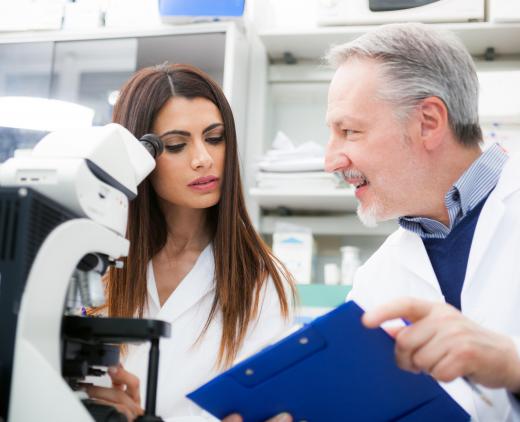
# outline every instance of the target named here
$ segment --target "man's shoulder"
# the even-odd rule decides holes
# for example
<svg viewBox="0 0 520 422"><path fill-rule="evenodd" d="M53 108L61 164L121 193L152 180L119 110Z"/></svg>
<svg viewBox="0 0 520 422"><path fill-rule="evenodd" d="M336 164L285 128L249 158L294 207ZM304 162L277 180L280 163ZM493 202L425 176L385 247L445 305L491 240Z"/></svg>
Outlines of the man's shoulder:
<svg viewBox="0 0 520 422"><path fill-rule="evenodd" d="M417 235L406 230L401 227L398 228L388 236L382 244L366 262L365 264L369 264L371 260L387 259L388 253L401 245L405 242L409 241L413 237L417 237Z"/></svg>
<svg viewBox="0 0 520 422"><path fill-rule="evenodd" d="M415 237L418 236L400 227L388 236L383 243L365 262L359 269L357 274L357 278L372 278L376 275L374 274L383 271L395 265L395 258L399 256L399 251L403 244L409 241L410 237Z"/></svg>

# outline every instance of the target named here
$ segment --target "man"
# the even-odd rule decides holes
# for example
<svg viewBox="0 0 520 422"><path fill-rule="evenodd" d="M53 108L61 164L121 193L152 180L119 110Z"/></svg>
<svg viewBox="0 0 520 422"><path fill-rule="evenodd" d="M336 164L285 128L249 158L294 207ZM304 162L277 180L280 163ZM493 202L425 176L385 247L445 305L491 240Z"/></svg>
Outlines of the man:
<svg viewBox="0 0 520 422"><path fill-rule="evenodd" d="M456 38L419 24L383 26L348 44L334 48L328 56L337 69L329 89L327 120L331 133L326 159L327 170L342 173L346 181L356 186L359 218L367 225L398 217L401 228L394 232L358 272L350 297L369 311L364 317L365 326L375 327L388 320L402 317L414 323L396 333L396 360L403 369L427 372L440 381L453 381L464 375L490 389L481 387L493 403L492 408L474 395L461 381L444 386L477 420L520 420L520 409L510 393L520 392L520 321L518 314L520 297L520 159L510 158L497 144L483 153L480 148L482 136L478 121L478 82L471 57Z"/></svg>
<svg viewBox="0 0 520 422"><path fill-rule="evenodd" d="M478 82L472 59L458 40L449 34L435 31L419 23L382 26L349 43L333 48L328 56L336 71L329 89L327 119L331 134L326 157L326 170L341 173L346 181L354 185L359 204L358 215L365 224L373 225L380 221L398 218L400 227L358 271L349 299L356 300L366 311L363 321L370 328L397 317L409 320L413 324L394 331L397 363L404 369L427 372L443 383L445 389L478 421L520 421L520 407L514 393L520 392L520 192L520 158L511 158L496 144L483 153L480 148L482 136L478 121ZM461 379L462 375L477 383L493 405L486 404Z"/></svg>

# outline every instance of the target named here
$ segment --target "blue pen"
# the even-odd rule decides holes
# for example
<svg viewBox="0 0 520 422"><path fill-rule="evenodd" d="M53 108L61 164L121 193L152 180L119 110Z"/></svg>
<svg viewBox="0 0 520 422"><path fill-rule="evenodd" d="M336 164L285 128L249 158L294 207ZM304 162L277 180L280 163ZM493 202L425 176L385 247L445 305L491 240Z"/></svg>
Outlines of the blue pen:
<svg viewBox="0 0 520 422"><path fill-rule="evenodd" d="M483 402L492 407L494 405L493 404L489 397L486 396L478 386L467 377L466 376L462 376L461 378L476 395L480 397ZM406 326L409 326L413 324L409 321L409 320L402 318L402 320Z"/></svg>

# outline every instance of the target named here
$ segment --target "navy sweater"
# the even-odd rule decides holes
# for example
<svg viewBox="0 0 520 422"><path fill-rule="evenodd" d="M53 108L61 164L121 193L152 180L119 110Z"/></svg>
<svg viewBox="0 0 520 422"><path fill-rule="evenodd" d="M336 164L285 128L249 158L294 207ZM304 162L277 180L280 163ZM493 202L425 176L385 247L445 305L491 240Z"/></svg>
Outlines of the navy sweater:
<svg viewBox="0 0 520 422"><path fill-rule="evenodd" d="M487 199L487 195L483 200L468 213L451 231L445 239L422 239L437 278L442 292L445 298L446 302L461 310L461 294L466 272L468 259L474 233L480 213Z"/></svg>

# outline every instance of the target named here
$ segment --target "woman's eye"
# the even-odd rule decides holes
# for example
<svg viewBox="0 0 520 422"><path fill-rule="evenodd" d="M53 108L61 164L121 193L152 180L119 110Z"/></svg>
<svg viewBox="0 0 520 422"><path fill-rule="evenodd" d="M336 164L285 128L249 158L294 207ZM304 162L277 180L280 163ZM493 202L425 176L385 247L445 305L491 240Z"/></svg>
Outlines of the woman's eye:
<svg viewBox="0 0 520 422"><path fill-rule="evenodd" d="M179 152L183 149L186 144L184 143L180 144L170 145L165 145L165 149L169 152L175 153Z"/></svg>
<svg viewBox="0 0 520 422"><path fill-rule="evenodd" d="M224 139L223 135L219 136L214 136L206 138L206 141L211 144L217 144L223 141Z"/></svg>
<svg viewBox="0 0 520 422"><path fill-rule="evenodd" d="M356 133L358 133L354 130L348 129L344 129L343 132L347 137L354 135Z"/></svg>

